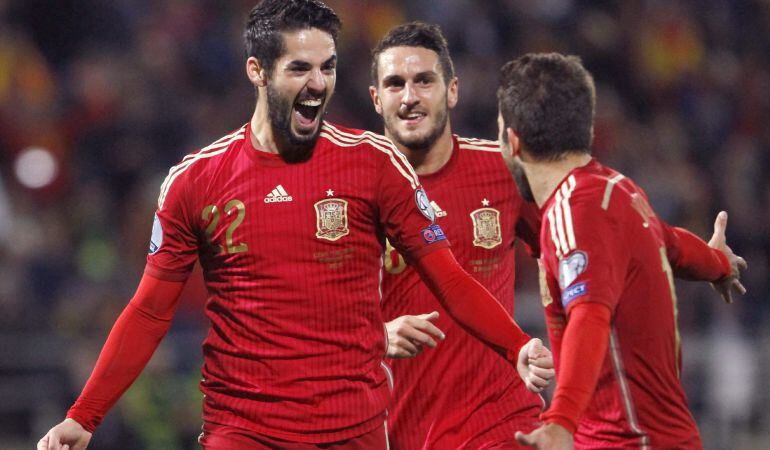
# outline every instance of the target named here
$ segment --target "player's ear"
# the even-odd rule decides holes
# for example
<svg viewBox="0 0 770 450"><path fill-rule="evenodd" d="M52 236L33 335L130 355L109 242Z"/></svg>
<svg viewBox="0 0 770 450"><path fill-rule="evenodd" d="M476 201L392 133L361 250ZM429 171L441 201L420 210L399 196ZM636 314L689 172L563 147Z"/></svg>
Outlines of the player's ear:
<svg viewBox="0 0 770 450"><path fill-rule="evenodd" d="M247 76L252 84L256 87L265 87L267 84L267 73L265 69L257 58L253 57L249 57L246 62L246 70Z"/></svg>
<svg viewBox="0 0 770 450"><path fill-rule="evenodd" d="M459 81L457 77L453 77L450 81L447 87L447 107L452 110L456 105L458 101L459 97Z"/></svg>
<svg viewBox="0 0 770 450"><path fill-rule="evenodd" d="M513 129L508 126L505 131L509 144L512 154L515 158L517 156L521 156L521 142L519 137Z"/></svg>
<svg viewBox="0 0 770 450"><path fill-rule="evenodd" d="M383 111L380 98L378 94L377 88L374 86L370 86L369 89L370 96L374 105L376 111L379 115L383 115Z"/></svg>

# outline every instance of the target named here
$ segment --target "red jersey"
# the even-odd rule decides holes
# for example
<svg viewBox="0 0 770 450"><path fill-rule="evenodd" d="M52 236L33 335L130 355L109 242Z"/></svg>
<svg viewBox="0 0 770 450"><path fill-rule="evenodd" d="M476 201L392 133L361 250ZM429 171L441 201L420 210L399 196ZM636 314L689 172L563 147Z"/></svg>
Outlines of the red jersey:
<svg viewBox="0 0 770 450"><path fill-rule="evenodd" d="M385 236L400 250L414 259L448 244L439 226L433 223L432 211L411 166L386 137L325 123L309 161L288 165L277 155L253 149L249 124L188 157L171 170L161 189L146 273L165 280L184 280L199 257L209 295L205 309L211 325L203 346L203 412L206 423L227 425L294 442L331 442L361 435L383 424L389 391L382 360L387 346L380 309L380 275Z"/></svg>
<svg viewBox="0 0 770 450"><path fill-rule="evenodd" d="M427 351L414 358L389 360L394 378L394 400L389 410L388 422L391 443L396 450L428 448L444 449L475 448L487 443L512 438L517 430L529 431L539 425L538 416L543 406L542 398L526 389L514 366L462 329L447 313L420 279L419 274L389 245L385 255L383 285L383 312L386 322L403 315L416 315L436 310L441 312L436 324L447 336L436 349ZM518 192L515 182L504 163L497 142L453 137L454 145L451 159L437 172L419 178L430 193L433 207L441 218L442 227L452 239L453 253L462 266L492 293L512 316L514 309L514 242L519 231L536 249L540 215L534 204L525 204Z"/></svg>
<svg viewBox="0 0 770 450"><path fill-rule="evenodd" d="M582 302L595 302L607 306L611 312L611 327L608 349L590 403L581 418L575 436L575 448L702 448L696 424L688 409L686 397L679 378L681 364L676 299L671 268L667 254L665 225L656 216L649 205L645 193L628 178L592 160L588 165L572 170L545 204L541 234L544 302L548 328L558 376L563 332L569 321L569 311Z"/></svg>

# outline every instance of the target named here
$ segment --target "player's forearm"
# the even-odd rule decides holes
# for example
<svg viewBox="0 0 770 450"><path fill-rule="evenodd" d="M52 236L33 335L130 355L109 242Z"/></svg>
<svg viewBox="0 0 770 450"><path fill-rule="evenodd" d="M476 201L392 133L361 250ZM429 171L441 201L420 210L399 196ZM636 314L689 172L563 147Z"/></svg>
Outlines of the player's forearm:
<svg viewBox="0 0 770 450"><path fill-rule="evenodd" d="M170 326L171 321L183 283L166 282L145 276L142 281L136 294L123 311L113 326L92 373L81 394L66 416L75 420L91 433L100 424L104 416L142 371Z"/></svg>
<svg viewBox="0 0 770 450"><path fill-rule="evenodd" d="M668 256L675 276L684 279L713 282L731 274L732 269L728 260L722 251L709 247L707 243L697 236L685 229L676 227L666 226L665 231L669 234L666 238Z"/></svg>
<svg viewBox="0 0 770 450"><path fill-rule="evenodd" d="M463 270L449 249L440 249L424 256L417 261L415 267L428 287L451 316L470 333L503 355L510 361L515 363L520 348L531 339L521 330L508 313L482 285Z"/></svg>
<svg viewBox="0 0 770 450"><path fill-rule="evenodd" d="M576 430L580 418L590 402L591 397L595 389L606 354L610 331L610 321L611 313L608 307L602 304L589 302L575 305L571 311L569 320L562 340L560 366L557 372L557 386L551 406L541 417L545 423L556 423L564 427L572 433Z"/></svg>
<svg viewBox="0 0 770 450"><path fill-rule="evenodd" d="M169 321L157 321L144 314L133 305L129 304L116 322L97 361L95 368L82 393L66 416L75 420L91 433L101 422L104 416L117 400L139 375L147 363L170 326Z"/></svg>

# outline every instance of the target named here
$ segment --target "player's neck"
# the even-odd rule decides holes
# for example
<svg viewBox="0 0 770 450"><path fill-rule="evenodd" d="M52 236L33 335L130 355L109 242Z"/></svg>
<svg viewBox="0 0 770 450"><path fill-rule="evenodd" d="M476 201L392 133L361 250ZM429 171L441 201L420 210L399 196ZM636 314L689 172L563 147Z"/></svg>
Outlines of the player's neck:
<svg viewBox="0 0 770 450"><path fill-rule="evenodd" d="M454 146L450 124L448 122L443 132L429 148L425 149L413 149L405 146L398 142L386 131L386 136L391 138L400 152L406 156L415 171L419 175L429 175L437 172L443 168L451 158Z"/></svg>
<svg viewBox="0 0 770 450"><path fill-rule="evenodd" d="M592 157L589 154L582 153L578 154L570 154L558 161L536 162L528 162L524 164L524 169L534 198L539 208L542 207L557 187L573 169L584 166L590 162Z"/></svg>
<svg viewBox="0 0 770 450"><path fill-rule="evenodd" d="M267 101L260 102L258 101L250 123L251 130L250 137L252 144L254 148L264 152L278 154L279 150L274 138L269 116Z"/></svg>

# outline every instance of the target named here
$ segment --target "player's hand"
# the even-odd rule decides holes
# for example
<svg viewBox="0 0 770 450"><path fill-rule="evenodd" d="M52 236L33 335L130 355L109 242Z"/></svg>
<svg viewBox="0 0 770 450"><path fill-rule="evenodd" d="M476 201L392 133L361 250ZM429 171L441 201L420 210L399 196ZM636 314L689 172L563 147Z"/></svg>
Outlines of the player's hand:
<svg viewBox="0 0 770 450"><path fill-rule="evenodd" d="M51 429L37 444L37 450L85 450L91 438L92 434L83 428L79 423L72 419L68 418Z"/></svg>
<svg viewBox="0 0 770 450"><path fill-rule="evenodd" d="M732 303L732 292L734 291L743 295L747 291L740 281L740 271L748 269L747 263L744 258L734 254L732 250L726 243L726 231L728 216L725 211L721 211L717 216L714 225L714 232L708 244L711 247L721 251L725 254L732 267L732 274L716 282L712 283L712 287L719 293L726 303Z"/></svg>
<svg viewBox="0 0 770 450"><path fill-rule="evenodd" d="M435 311L430 313L415 316L409 315L401 316L386 324L388 339L388 345L386 356L390 358L406 358L418 355L422 350L424 345L433 348L438 345L437 340L443 340L445 337L444 333L431 322L439 318L439 313Z"/></svg>
<svg viewBox="0 0 770 450"><path fill-rule="evenodd" d="M527 434L520 432L516 432L515 438L520 444L542 450L569 450L573 449L573 436L566 428L554 423L548 423Z"/></svg>
<svg viewBox="0 0 770 450"><path fill-rule="evenodd" d="M553 359L550 350L543 345L541 340L537 338L533 338L520 349L516 367L519 374L527 387L531 392L538 393L548 386L555 375Z"/></svg>

